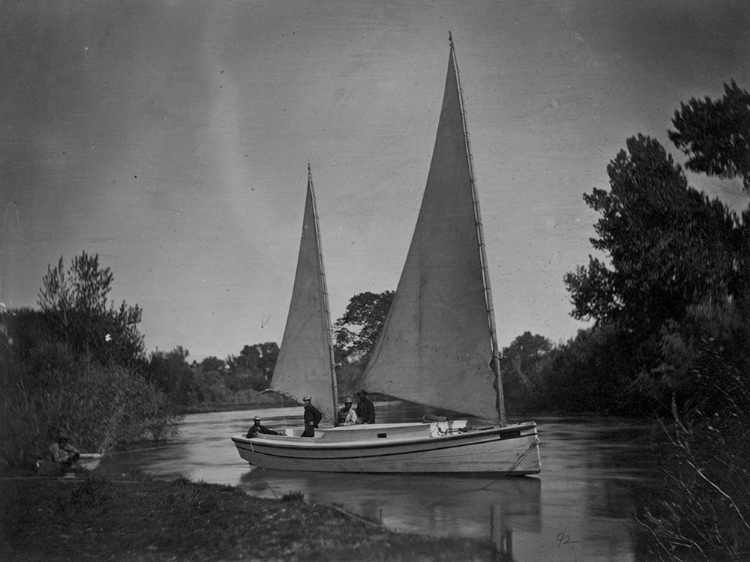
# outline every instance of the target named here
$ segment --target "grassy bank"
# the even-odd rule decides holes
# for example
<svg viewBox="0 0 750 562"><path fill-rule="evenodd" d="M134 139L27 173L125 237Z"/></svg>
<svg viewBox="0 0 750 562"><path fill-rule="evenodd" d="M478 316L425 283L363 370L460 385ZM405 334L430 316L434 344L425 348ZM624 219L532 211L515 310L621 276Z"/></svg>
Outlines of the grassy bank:
<svg viewBox="0 0 750 562"><path fill-rule="evenodd" d="M214 561L237 560L321 561L352 560L398 561L445 560L491 560L494 551L488 542L431 538L392 532L334 507L309 504L296 493L277 501L249 497L239 488L180 479L170 482L158 481L140 474L93 473L78 481L28 477L0 478L0 560L31 561L105 560L118 561Z"/></svg>

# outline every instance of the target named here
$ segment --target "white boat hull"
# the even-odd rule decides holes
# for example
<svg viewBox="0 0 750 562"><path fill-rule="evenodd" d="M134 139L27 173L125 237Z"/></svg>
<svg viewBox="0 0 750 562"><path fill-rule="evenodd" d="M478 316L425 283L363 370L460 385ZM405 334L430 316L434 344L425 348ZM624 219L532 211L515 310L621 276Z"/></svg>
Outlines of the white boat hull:
<svg viewBox="0 0 750 562"><path fill-rule="evenodd" d="M468 428L465 421L445 422L361 425L317 430L315 438L302 438L299 430L287 430L286 436L262 435L249 439L239 434L232 437L240 456L254 466L267 469L325 472L383 473L502 473L508 475L525 475L538 474L541 470L536 423L528 422L498 427Z"/></svg>

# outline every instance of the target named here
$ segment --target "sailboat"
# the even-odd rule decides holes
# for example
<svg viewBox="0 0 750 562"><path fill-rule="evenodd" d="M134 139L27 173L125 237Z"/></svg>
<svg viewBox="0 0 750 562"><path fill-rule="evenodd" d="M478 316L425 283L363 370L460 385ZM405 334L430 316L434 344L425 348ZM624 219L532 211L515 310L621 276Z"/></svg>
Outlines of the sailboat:
<svg viewBox="0 0 750 562"><path fill-rule="evenodd" d="M366 390L448 411L470 413L474 418L492 420L488 425L443 416L427 418L422 422L356 425L317 429L313 438L301 437L302 429L286 429L284 435L232 436L240 456L252 465L266 469L332 472L402 473L498 473L505 475L537 475L541 468L536 422L507 423L505 412L494 313L482 227L454 44L451 36L448 70L434 151L416 227L391 308L363 377ZM308 192L297 272L287 324L271 388L282 392L312 395L332 421L337 402L330 322L312 179L308 173Z"/></svg>

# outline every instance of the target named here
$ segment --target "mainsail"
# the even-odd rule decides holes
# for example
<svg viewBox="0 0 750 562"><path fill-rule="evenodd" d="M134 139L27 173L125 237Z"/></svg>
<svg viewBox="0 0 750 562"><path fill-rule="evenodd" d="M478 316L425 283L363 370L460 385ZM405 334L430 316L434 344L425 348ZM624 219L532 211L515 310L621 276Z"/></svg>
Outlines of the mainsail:
<svg viewBox="0 0 750 562"><path fill-rule="evenodd" d="M502 396L498 389L500 375L490 367L498 367L497 343L494 334L494 320L484 255L480 220L454 48L452 41L445 90L434 150L418 220L395 296L381 335L364 375L364 384L368 391L381 393L419 403L504 422Z"/></svg>
<svg viewBox="0 0 750 562"><path fill-rule="evenodd" d="M282 343L272 379L270 389L300 400L305 396L311 396L314 405L331 421L336 409L336 383L333 359L332 340L329 308L312 177L308 166L308 180L302 232L295 279L291 301Z"/></svg>

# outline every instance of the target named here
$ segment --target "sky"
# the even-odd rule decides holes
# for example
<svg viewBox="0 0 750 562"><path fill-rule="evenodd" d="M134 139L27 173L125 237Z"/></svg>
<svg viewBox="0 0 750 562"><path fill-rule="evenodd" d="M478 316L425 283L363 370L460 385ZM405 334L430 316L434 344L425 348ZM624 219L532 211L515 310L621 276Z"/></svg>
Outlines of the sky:
<svg viewBox="0 0 750 562"><path fill-rule="evenodd" d="M657 138L680 161L684 160L666 137L674 111L691 97L719 97L730 78L750 89L750 4L743 0L535 0L440 0L190 1L170 0L12 1L0 2L0 309L34 307L46 268L86 251L115 273L111 299L143 308L142 331L148 351L186 348L193 359L238 355L244 345L281 340L294 278L309 162L315 187L332 319L339 319L354 294L396 289L416 220L433 148L448 61L450 29L456 46L481 206L500 346L528 330L562 343L588 325L570 317L572 308L562 276L588 261L597 215L584 204L582 194L608 186L606 167L631 136L641 133ZM748 204L737 183L688 175L692 185L738 210Z"/></svg>

